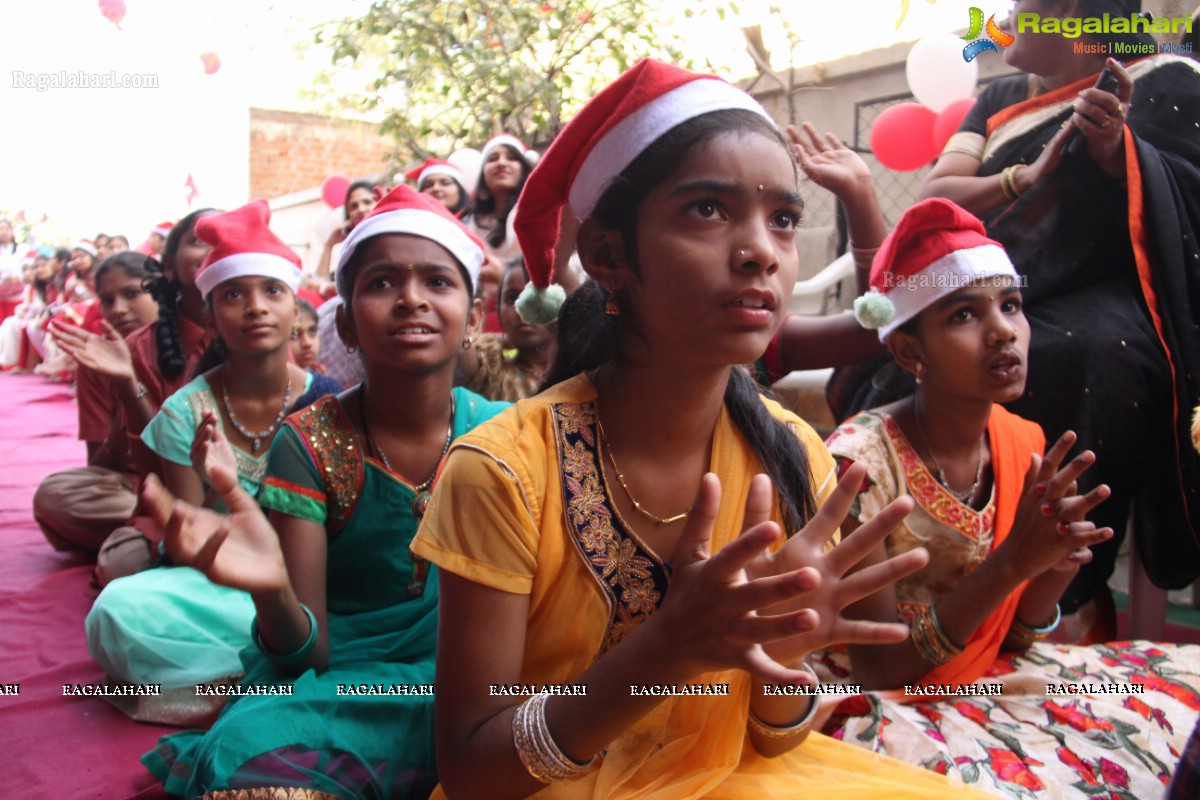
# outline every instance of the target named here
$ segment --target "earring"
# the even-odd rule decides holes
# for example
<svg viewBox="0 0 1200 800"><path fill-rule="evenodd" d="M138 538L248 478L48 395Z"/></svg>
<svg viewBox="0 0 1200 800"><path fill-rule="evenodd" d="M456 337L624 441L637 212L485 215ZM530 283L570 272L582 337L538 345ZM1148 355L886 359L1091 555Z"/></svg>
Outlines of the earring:
<svg viewBox="0 0 1200 800"><path fill-rule="evenodd" d="M606 285L606 289L609 294L605 307L605 314L609 316L618 316L621 312L616 296L616 289L615 282L609 280Z"/></svg>
<svg viewBox="0 0 1200 800"><path fill-rule="evenodd" d="M466 337L462 344L462 349L465 351L470 349L474 342L474 338L470 337Z"/></svg>
<svg viewBox="0 0 1200 800"><path fill-rule="evenodd" d="M922 384L922 378L921 374L923 370L923 362L917 362L915 366L915 381L918 385Z"/></svg>
<svg viewBox="0 0 1200 800"><path fill-rule="evenodd" d="M352 345L346 345L345 348L348 354L353 355L357 353L359 347Z"/></svg>

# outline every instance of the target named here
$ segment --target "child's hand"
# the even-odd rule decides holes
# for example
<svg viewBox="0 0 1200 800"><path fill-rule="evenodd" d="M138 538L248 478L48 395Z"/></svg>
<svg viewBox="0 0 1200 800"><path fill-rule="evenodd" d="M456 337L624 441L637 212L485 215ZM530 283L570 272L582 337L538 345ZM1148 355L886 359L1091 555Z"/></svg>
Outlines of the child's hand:
<svg viewBox="0 0 1200 800"><path fill-rule="evenodd" d="M56 343L79 364L116 380L133 381L135 376L131 353L124 339L107 321L100 324L105 335L99 336L79 327L65 323L55 322L49 326L49 332Z"/></svg>
<svg viewBox="0 0 1200 800"><path fill-rule="evenodd" d="M791 151L804 174L816 184L830 191L843 200L850 194L864 191L875 192L869 167L862 158L831 133L819 134L811 123L806 122L802 124L803 133L793 125L786 126L787 136L791 143Z"/></svg>
<svg viewBox="0 0 1200 800"><path fill-rule="evenodd" d="M888 535L912 509L914 503L906 496L895 500L832 548L825 549L846 517L866 475L866 468L858 463L846 470L833 493L804 528L792 536L778 552L764 554L747 566L750 576L814 572L819 578L811 591L771 607L772 614L805 609L811 623L810 630L769 644L764 648L772 658L783 663L792 663L812 652L838 643L881 644L902 641L909 635L905 625L846 619L841 612L848 606L919 570L928 563L928 553L920 547L858 571L851 571L885 540ZM755 508L757 514L769 513L770 505ZM765 476L756 476L768 487ZM747 514L749 519L752 509L748 503Z"/></svg>
<svg viewBox="0 0 1200 800"><path fill-rule="evenodd" d="M886 642L902 640L907 634L906 626L849 620L840 617L841 608L923 566L927 561L925 550L915 550L842 579L844 574L870 551L912 507L908 499L899 500L844 543L823 554L819 551L844 517L863 476L862 469L850 471L826 506L776 554L769 553L770 545L783 534L778 525L768 520L771 508L771 485L766 476L755 476L748 495L742 535L712 556L708 549L720 499L720 483L715 476L707 474L674 554L670 590L658 612L642 627L651 627L665 657L676 661L681 680L699 673L737 667L769 683L807 683L812 679L792 665L809 652L837 641Z"/></svg>
<svg viewBox="0 0 1200 800"><path fill-rule="evenodd" d="M219 465L236 474L237 470L236 456L223 431L222 425L215 412L209 411L203 414L195 433L190 454L193 467L207 485L213 485L213 468Z"/></svg>
<svg viewBox="0 0 1200 800"><path fill-rule="evenodd" d="M1096 460L1091 450L1081 453L1065 466L1060 465L1076 439L1074 432L1067 431L1042 458L1034 455L1026 475L1022 496L1011 531L993 557L1002 558L1018 581L1033 578L1048 570L1068 570L1091 559L1090 547L1112 537L1113 533L1109 528L1098 529L1083 518L1112 493L1106 485L1100 485L1082 497L1077 494L1076 481Z"/></svg>
<svg viewBox="0 0 1200 800"><path fill-rule="evenodd" d="M235 472L217 464L212 471L213 485L231 511L228 517L174 498L154 475L148 476L141 493L141 507L165 530L164 541L167 551L177 563L197 568L215 583L251 592L278 592L290 584L278 537L257 503L239 484Z"/></svg>

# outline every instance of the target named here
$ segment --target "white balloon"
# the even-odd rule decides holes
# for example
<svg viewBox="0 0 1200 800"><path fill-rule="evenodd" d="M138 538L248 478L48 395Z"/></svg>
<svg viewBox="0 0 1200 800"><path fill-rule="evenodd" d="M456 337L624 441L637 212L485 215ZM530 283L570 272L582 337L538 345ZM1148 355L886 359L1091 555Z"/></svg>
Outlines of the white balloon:
<svg viewBox="0 0 1200 800"><path fill-rule="evenodd" d="M939 112L955 101L971 96L978 80L978 65L976 61L964 61L963 50L966 42L950 33L939 33L927 36L916 42L910 51L906 64L906 76L910 90L916 99L934 112Z"/></svg>
<svg viewBox="0 0 1200 800"><path fill-rule="evenodd" d="M457 150L445 159L462 172L466 183L465 187L468 193L474 194L482 163L482 153L474 148L467 147Z"/></svg>

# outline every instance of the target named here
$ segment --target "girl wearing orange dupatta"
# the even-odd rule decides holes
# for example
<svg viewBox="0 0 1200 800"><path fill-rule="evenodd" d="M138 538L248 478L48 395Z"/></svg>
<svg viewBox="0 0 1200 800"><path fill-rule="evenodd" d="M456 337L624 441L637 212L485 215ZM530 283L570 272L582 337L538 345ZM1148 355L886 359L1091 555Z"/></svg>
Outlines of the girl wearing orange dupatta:
<svg viewBox="0 0 1200 800"><path fill-rule="evenodd" d="M1109 494L1105 485L1079 496L1075 483L1095 458L1088 450L1063 465L1075 437L1068 432L1045 454L1041 429L998 405L1023 391L1029 336L1015 273L1002 248L986 237L979 221L947 200L924 200L905 213L875 260L871 282L876 292L858 303L860 320L878 330L899 365L917 377L914 396L856 416L839 427L827 442L842 470L857 462L868 469L851 514L864 523L895 498L909 494L916 505L874 557L896 556L921 545L931 552L931 564L851 609L850 613L874 620L909 622L912 634L905 643L850 647L848 660L836 652L821 659L824 670L876 691L840 703L824 729L834 735L1012 797L1109 796L1148 797L1161 792L1199 705L1196 648L1126 644L1092 648L1037 645L1058 623L1057 599L1096 544L1112 534L1082 519ZM1094 687L1078 685L1102 683L1128 689L1114 694ZM1145 698L1130 697L1136 683L1145 686ZM1002 658L1001 650L1027 653Z"/></svg>
<svg viewBox="0 0 1200 800"><path fill-rule="evenodd" d="M831 459L808 425L760 396L742 365L760 356L783 320L796 273L797 171L786 142L758 104L730 83L645 60L592 100L559 135L530 177L515 222L533 288L516 306L528 322L546 323L557 311L549 288L556 251L564 263L574 244L591 279L563 304L553 385L455 442L412 550L440 568L436 728L441 798L712 799L811 798L862 800L974 796L962 783L816 735L808 736L814 699L787 691L807 678L803 657L836 641L895 642L908 633L902 625L846 620L840 609L925 563L924 552L912 552L845 575L910 508L903 498L835 545L827 547L864 473L859 467L834 488Z"/></svg>

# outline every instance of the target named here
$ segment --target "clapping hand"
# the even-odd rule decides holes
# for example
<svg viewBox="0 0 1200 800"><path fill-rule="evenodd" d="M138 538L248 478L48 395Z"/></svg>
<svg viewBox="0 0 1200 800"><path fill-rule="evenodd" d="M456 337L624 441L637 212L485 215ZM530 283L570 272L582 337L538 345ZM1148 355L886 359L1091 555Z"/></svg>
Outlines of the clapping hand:
<svg viewBox="0 0 1200 800"><path fill-rule="evenodd" d="M829 552L821 552L844 518L863 478L863 469L850 469L818 514L775 554L768 550L783 533L777 524L768 520L772 502L770 480L756 475L748 495L742 534L714 555L708 552L720 499L720 481L712 474L705 475L695 504L675 550L670 589L660 609L646 622L667 655L677 661L684 676L737 666L769 683L809 683L812 677L793 665L807 653L836 642L895 642L908 635L905 626L844 619L842 608L925 565L928 554L920 548L845 577L847 572L881 542L911 508L911 499L899 499Z"/></svg>
<svg viewBox="0 0 1200 800"><path fill-rule="evenodd" d="M213 487L219 492L230 511L228 516L175 499L154 475L148 476L141 493L141 506L165 531L164 542L168 553L176 563L193 567L202 572L215 583L250 592L277 592L288 585L288 574L277 534L254 499L239 484L235 472L218 463L212 470Z"/></svg>
<svg viewBox="0 0 1200 800"><path fill-rule="evenodd" d="M215 411L207 411L202 416L194 436L190 456L193 467L207 485L214 485L213 470L218 465L236 474L237 468L236 456L223 430L220 420Z"/></svg>
<svg viewBox="0 0 1200 800"><path fill-rule="evenodd" d="M101 322L103 337L76 326L57 322L49 326L49 331L55 342L79 364L114 379L131 381L135 379L134 368L131 353L123 337L107 322Z"/></svg>
<svg viewBox="0 0 1200 800"><path fill-rule="evenodd" d="M1077 438L1068 430L1042 458L1035 454L1026 475L1021 498L1010 534L994 555L1005 559L1020 580L1036 577L1049 569L1066 570L1091 560L1090 547L1112 537L1111 528L1098 528L1083 518L1112 493L1106 485L1099 485L1081 497L1076 492L1077 480L1096 460L1091 450L1081 453L1063 467L1062 462Z"/></svg>
<svg viewBox="0 0 1200 800"><path fill-rule="evenodd" d="M776 612L807 607L812 625L807 631L769 644L765 650L776 661L788 663L835 644L883 644L903 641L908 635L907 627L899 624L847 619L842 613L846 607L923 568L928 562L928 553L922 548L917 548L856 571L855 567L880 545L913 508L913 501L907 495L897 499L832 547L828 546L844 520L866 476L866 467L855 463L847 470L827 500L810 521L775 553L763 553L746 567L751 576L786 574L798 570L817 573L818 579L812 590L771 610ZM771 512L767 493L767 503L747 504L747 522L762 520ZM754 479L769 490L769 481L762 475Z"/></svg>

